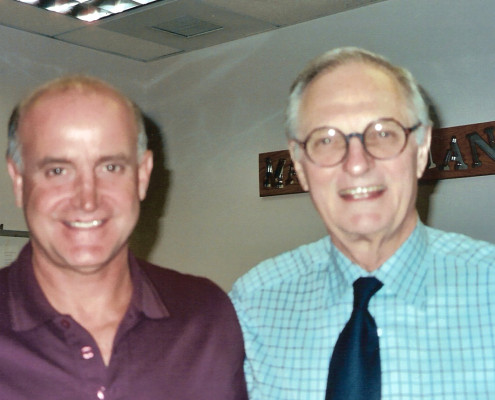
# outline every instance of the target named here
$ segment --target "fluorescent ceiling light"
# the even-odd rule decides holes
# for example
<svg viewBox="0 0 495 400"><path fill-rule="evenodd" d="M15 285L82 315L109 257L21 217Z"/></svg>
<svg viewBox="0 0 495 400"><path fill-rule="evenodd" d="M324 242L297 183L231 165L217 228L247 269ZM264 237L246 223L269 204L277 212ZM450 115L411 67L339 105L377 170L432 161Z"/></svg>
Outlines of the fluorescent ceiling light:
<svg viewBox="0 0 495 400"><path fill-rule="evenodd" d="M88 22L96 21L102 18L114 15L130 9L142 6L142 5L152 3L161 0L17 0L17 1L28 4L50 11L55 12L79 19Z"/></svg>

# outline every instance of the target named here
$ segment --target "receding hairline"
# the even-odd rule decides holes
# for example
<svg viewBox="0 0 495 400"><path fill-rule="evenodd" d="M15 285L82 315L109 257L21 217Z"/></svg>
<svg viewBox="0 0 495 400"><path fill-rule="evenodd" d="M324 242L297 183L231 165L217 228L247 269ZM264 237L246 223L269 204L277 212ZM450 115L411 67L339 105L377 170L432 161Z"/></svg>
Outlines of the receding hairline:
<svg viewBox="0 0 495 400"><path fill-rule="evenodd" d="M392 65L388 66L367 58L349 58L328 66L321 69L313 75L300 87L301 99L303 98L308 89L323 77L330 75L338 71L355 66L364 68L369 71L373 70L380 72L387 77L397 91L402 95L405 102L408 103L410 94L407 87L401 82L399 72L392 71L390 68L396 68ZM292 86L291 92L295 89Z"/></svg>
<svg viewBox="0 0 495 400"><path fill-rule="evenodd" d="M335 73L340 72L352 67L363 68L363 73L366 73L370 71L381 73L384 78L388 81L396 92L401 96L403 101L407 104L409 101L409 94L396 75L386 67L382 65L374 63L370 61L365 61L357 59L358 60L349 60L346 62L341 63L323 69L313 76L303 87L301 93L301 106L310 88L317 84L321 80ZM372 78L376 80L378 75Z"/></svg>
<svg viewBox="0 0 495 400"><path fill-rule="evenodd" d="M21 124L23 124L27 113L46 99L48 101L50 97L54 98L58 95L70 94L88 96L94 95L99 96L106 101L113 102L117 108L123 110L126 116L130 117L132 121L132 130L136 135L137 149L139 160L145 153L148 146L148 141L146 133L145 120L140 108L132 100L117 89L104 81L94 77L86 75L73 74L64 76L48 82L43 85L38 87L22 99L13 110L9 119L8 126L8 142L6 154L7 158L13 160L18 166L22 168L22 155L21 157L22 146L18 132Z"/></svg>
<svg viewBox="0 0 495 400"><path fill-rule="evenodd" d="M57 96L74 93L92 95L90 94L100 95L110 100L114 100L122 105L130 111L134 111L135 107L134 103L117 89L107 83L95 78L81 75L74 75L60 78L49 82L41 86L35 90L19 103L17 110L19 123L26 114L36 106L40 104L44 101Z"/></svg>
<svg viewBox="0 0 495 400"><path fill-rule="evenodd" d="M409 71L401 67L393 64L383 56L368 51L360 48L350 47L344 47L328 51L313 59L299 74L290 87L290 93L298 86L302 84L303 88L319 76L333 71L341 67L357 63L372 66L389 74L400 83L398 77L403 75Z"/></svg>
<svg viewBox="0 0 495 400"><path fill-rule="evenodd" d="M428 107L422 94L421 89L413 76L409 70L398 65L393 64L387 59L380 55L361 48L353 47L344 47L334 49L322 54L311 61L299 74L290 87L289 101L286 110L286 134L289 139L297 137L299 117L299 110L302 98L308 86L321 75L325 75L330 74L337 69L353 64L360 64L382 72L386 76L390 77L395 84L404 98L406 106L409 112L417 115L424 126L432 125L428 113ZM415 136L420 139L420 134Z"/></svg>

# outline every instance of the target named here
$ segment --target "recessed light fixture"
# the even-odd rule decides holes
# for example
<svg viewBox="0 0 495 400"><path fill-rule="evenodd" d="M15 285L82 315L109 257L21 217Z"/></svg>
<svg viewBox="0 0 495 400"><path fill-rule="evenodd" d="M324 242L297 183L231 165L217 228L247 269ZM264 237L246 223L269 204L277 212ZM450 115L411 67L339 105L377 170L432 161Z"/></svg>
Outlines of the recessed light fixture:
<svg viewBox="0 0 495 400"><path fill-rule="evenodd" d="M35 6L39 8L73 17L83 21L90 22L98 20L102 18L114 15L122 12L131 9L147 4L163 0L17 0L17 1Z"/></svg>

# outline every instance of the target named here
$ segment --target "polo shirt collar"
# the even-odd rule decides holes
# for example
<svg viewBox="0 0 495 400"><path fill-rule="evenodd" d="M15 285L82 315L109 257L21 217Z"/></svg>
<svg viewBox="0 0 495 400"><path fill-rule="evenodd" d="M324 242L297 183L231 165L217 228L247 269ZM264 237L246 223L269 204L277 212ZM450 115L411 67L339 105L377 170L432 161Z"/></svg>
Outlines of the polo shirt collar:
<svg viewBox="0 0 495 400"><path fill-rule="evenodd" d="M139 265L138 261L133 254L129 251L129 262L134 291L131 301L131 307L134 307L138 311L143 313L147 317L151 319L159 319L169 317L170 313L163 302L155 287Z"/></svg>
<svg viewBox="0 0 495 400"><path fill-rule="evenodd" d="M18 257L9 268L8 282L9 290L9 307L13 331L27 331L61 316L49 303L35 277L32 265L32 247L30 241L21 251ZM129 311L139 312L151 319L157 319L169 317L169 312L149 279L140 268L137 259L129 252L129 263L133 288L133 293L129 307Z"/></svg>
<svg viewBox="0 0 495 400"><path fill-rule="evenodd" d="M43 324L59 316L59 314L49 303L37 281L32 266L32 250L31 241L23 247L18 257L9 267L8 279L9 295L9 307L13 331L26 331Z"/></svg>

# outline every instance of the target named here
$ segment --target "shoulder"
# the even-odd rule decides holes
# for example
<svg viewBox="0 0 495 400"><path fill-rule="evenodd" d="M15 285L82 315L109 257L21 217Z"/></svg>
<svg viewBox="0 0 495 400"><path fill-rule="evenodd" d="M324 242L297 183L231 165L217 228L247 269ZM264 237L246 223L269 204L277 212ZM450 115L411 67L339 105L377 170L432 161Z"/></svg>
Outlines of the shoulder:
<svg viewBox="0 0 495 400"><path fill-rule="evenodd" d="M322 270L328 268L329 253L331 245L330 238L327 236L317 241L309 244L303 245L262 262L253 268L235 282L230 297L247 296L251 293L256 293L262 290L269 290L277 288L294 280L298 280L302 277Z"/></svg>
<svg viewBox="0 0 495 400"><path fill-rule="evenodd" d="M427 238L429 247L433 256L438 260L445 260L445 263L458 268L463 266L470 267L490 267L495 268L495 244L480 240L478 240L462 234L451 232L446 232L436 229L430 227L426 227Z"/></svg>
<svg viewBox="0 0 495 400"><path fill-rule="evenodd" d="M484 296L495 298L495 245L484 241L474 239L462 234L445 232L427 227L428 252L426 261L429 266L429 280L432 286L449 288L450 292L457 293L461 290L475 297Z"/></svg>
<svg viewBox="0 0 495 400"><path fill-rule="evenodd" d="M9 290L8 279L10 271L12 267L8 266L0 269L0 320L3 321L5 316L9 315L8 307L9 301Z"/></svg>
<svg viewBox="0 0 495 400"><path fill-rule="evenodd" d="M140 267L156 290L166 307L170 309L178 308L183 312L187 311L196 312L200 310L216 310L220 313L229 313L232 308L230 300L225 292L217 284L206 278L187 274L139 260L138 262Z"/></svg>
<svg viewBox="0 0 495 400"><path fill-rule="evenodd" d="M207 278L186 274L139 260L139 266L156 290L168 312L169 316L159 321L164 331L156 330L153 334L165 339L165 347L172 349L163 353L168 355L172 366L174 355L177 357L175 373L178 377L189 376L187 392L196 393L192 398L201 398L202 393L207 398L214 398L245 399L245 382L242 368L245 354L242 332L234 308L227 295L220 287ZM180 378L176 383L181 385Z"/></svg>
<svg viewBox="0 0 495 400"><path fill-rule="evenodd" d="M0 289L7 285L8 278L9 272L12 267L11 266L7 266L0 269ZM2 295L3 294L1 290L0 291L0 295Z"/></svg>

